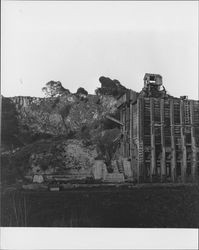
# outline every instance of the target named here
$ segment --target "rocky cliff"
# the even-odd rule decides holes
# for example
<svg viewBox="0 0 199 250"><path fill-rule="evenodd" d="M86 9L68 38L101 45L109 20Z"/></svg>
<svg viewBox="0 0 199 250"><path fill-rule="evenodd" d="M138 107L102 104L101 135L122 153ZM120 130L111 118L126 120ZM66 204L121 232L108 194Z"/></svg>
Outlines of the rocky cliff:
<svg viewBox="0 0 199 250"><path fill-rule="evenodd" d="M2 145L1 149L5 175L12 174L14 169L18 171L19 178L27 174L32 174L36 171L43 173L69 173L74 174L75 172L80 174L83 173L89 176L92 164L99 153L97 148L98 138L102 135L104 130L112 130L118 126L105 118L107 114L117 117L117 112L116 105L117 101L116 96L112 95L110 91L104 94L91 95L87 95L79 93L73 94L69 91L49 97L41 98L20 96L8 98L2 97ZM114 135L120 133L118 128L115 134L114 130ZM124 86L121 90L124 91Z"/></svg>
<svg viewBox="0 0 199 250"><path fill-rule="evenodd" d="M116 110L116 99L111 96L101 96L89 95L86 100L82 100L78 99L74 94L70 94L64 96L45 98L23 97L16 97L10 98L11 102L15 105L16 110L19 129L22 133L27 132L32 135L39 134L46 134L54 136L63 135L67 135L70 131L76 132L81 129L82 125L90 125L91 122L98 121L103 118L106 114L110 113L114 113Z"/></svg>

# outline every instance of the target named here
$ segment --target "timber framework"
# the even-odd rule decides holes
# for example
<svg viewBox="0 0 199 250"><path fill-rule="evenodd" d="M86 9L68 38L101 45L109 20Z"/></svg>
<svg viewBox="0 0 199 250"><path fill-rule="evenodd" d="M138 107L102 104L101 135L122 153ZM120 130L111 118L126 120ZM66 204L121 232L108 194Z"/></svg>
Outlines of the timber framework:
<svg viewBox="0 0 199 250"><path fill-rule="evenodd" d="M162 76L157 74L151 74L147 73L144 77L144 87L140 93L130 90L125 94L119 98L117 106L120 113L121 128L122 136L120 144L120 154L131 162L131 166L133 174L133 178L140 182L191 182L198 180L199 166L199 100L190 100L185 96L178 98L168 95L162 83Z"/></svg>

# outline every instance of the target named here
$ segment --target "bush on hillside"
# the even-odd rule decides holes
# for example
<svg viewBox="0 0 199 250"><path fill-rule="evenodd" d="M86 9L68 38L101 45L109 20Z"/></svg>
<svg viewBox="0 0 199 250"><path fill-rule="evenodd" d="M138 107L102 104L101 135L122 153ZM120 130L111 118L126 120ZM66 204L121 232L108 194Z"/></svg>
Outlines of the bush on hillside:
<svg viewBox="0 0 199 250"><path fill-rule="evenodd" d="M46 97L55 97L65 94L70 94L70 91L69 90L64 88L61 83L60 81L48 81L50 82L46 83L46 86L42 88L42 90L44 93Z"/></svg>
<svg viewBox="0 0 199 250"><path fill-rule="evenodd" d="M95 91L96 95L111 95L115 97L118 97L125 93L127 90L119 81L115 79L113 80L107 77L102 76L99 78L100 84L101 82L101 87L96 89Z"/></svg>
<svg viewBox="0 0 199 250"><path fill-rule="evenodd" d="M120 134L120 130L117 128L113 128L115 129L111 129L103 131L101 135L96 138L97 148L99 158L103 159L107 167L108 172L113 172L113 169L111 165L111 162L117 149L119 144L118 145Z"/></svg>

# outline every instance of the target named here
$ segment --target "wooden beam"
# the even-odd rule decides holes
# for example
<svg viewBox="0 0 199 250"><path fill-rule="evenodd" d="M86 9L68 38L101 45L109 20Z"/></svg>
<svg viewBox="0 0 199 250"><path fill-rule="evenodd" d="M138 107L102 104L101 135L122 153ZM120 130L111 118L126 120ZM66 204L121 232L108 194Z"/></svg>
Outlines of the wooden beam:
<svg viewBox="0 0 199 250"><path fill-rule="evenodd" d="M197 169L197 153L196 144L195 135L194 118L194 102L192 99L190 102L190 113L191 129L191 139L192 155L192 161L191 168L192 180L195 181L196 181Z"/></svg>
<svg viewBox="0 0 199 250"><path fill-rule="evenodd" d="M123 152L122 153L123 157L125 157L125 126L126 128L125 123L125 109L123 106L122 111L122 124L123 122L124 126L122 126L122 131L123 137L122 142L123 140L122 148Z"/></svg>
<svg viewBox="0 0 199 250"><path fill-rule="evenodd" d="M130 143L130 109L129 105L126 105L126 122L125 120L126 128L126 157L129 158L130 156L130 149L129 151Z"/></svg>
<svg viewBox="0 0 199 250"><path fill-rule="evenodd" d="M120 143L119 151L122 156L123 154L123 138L121 138ZM119 109L120 119L121 124L123 120L122 121L123 117L123 111L121 106ZM120 126L120 129L122 135L123 133L123 126Z"/></svg>
<svg viewBox="0 0 199 250"><path fill-rule="evenodd" d="M118 108L124 104L125 102L126 104L127 98L127 94L126 93L122 95L117 101L117 108Z"/></svg>
<svg viewBox="0 0 199 250"><path fill-rule="evenodd" d="M174 127L174 108L173 99L170 99L170 118L171 134L171 178L173 182L175 181L176 177L176 155L175 144Z"/></svg>
<svg viewBox="0 0 199 250"><path fill-rule="evenodd" d="M131 102L130 103L130 129L129 133L131 134L129 134L130 140L130 151L131 167L132 175L134 178L133 173L134 173L133 166L134 168L133 163L133 106Z"/></svg>
<svg viewBox="0 0 199 250"><path fill-rule="evenodd" d="M155 135L154 118L154 107L153 98L150 98L150 115L151 131L151 157L150 174L150 179L151 183L153 180L153 176L155 173L156 164L156 160L155 143Z"/></svg>
<svg viewBox="0 0 199 250"><path fill-rule="evenodd" d="M133 158L133 163L132 161L133 167L133 178L136 179L137 179L138 173L138 128L139 124L138 119L138 103L134 104L132 104L132 114L133 112L132 121L133 124L132 129L132 136L133 152L132 151Z"/></svg>
<svg viewBox="0 0 199 250"><path fill-rule="evenodd" d="M108 115L106 115L106 118L122 126L124 126L124 123Z"/></svg>
<svg viewBox="0 0 199 250"><path fill-rule="evenodd" d="M182 99L180 102L180 115L181 131L181 141L182 145L181 143L182 149L182 159L181 170L182 182L185 182L186 176L187 160L186 145L184 129L185 129L184 124L184 104Z"/></svg>
<svg viewBox="0 0 199 250"><path fill-rule="evenodd" d="M165 177L166 171L166 157L165 142L164 125L164 99L161 99L160 102L160 109L161 125L161 144L162 148L161 165L161 183L163 180L164 175Z"/></svg>
<svg viewBox="0 0 199 250"><path fill-rule="evenodd" d="M144 124L144 98L140 98L140 106L139 110L140 114L139 116L140 122L139 139L139 143L140 159L140 177L143 182L144 180L145 173L144 158L144 145L143 140Z"/></svg>
<svg viewBox="0 0 199 250"><path fill-rule="evenodd" d="M123 132L124 135L123 137L124 139L124 156L126 159L127 151L127 105L125 105L124 114L124 122L123 120L124 126L123 125L124 130L124 134Z"/></svg>
<svg viewBox="0 0 199 250"><path fill-rule="evenodd" d="M137 147L137 180L139 184L140 180L141 164L140 154L139 154L141 147L140 148L141 144L140 137L141 124L140 120L141 112L140 106L141 98L138 98L137 103L137 138L138 142Z"/></svg>

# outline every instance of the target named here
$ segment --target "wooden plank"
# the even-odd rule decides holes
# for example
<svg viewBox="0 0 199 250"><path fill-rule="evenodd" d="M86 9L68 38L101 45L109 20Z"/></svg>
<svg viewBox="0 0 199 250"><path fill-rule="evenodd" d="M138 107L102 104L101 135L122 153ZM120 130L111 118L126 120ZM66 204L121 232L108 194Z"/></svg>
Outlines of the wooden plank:
<svg viewBox="0 0 199 250"><path fill-rule="evenodd" d="M190 113L191 129L191 139L192 155L192 160L191 169L192 179L195 183L196 180L197 172L197 153L196 144L195 135L194 118L194 102L192 99L190 102Z"/></svg>
<svg viewBox="0 0 199 250"><path fill-rule="evenodd" d="M187 160L186 145L184 129L185 129L184 126L184 104L182 99L180 102L180 116L181 130L180 128L181 132L181 141L182 145L181 143L182 149L182 157L181 172L182 182L185 182L186 176Z"/></svg>
<svg viewBox="0 0 199 250"><path fill-rule="evenodd" d="M138 125L139 127L138 118L138 103L132 105L132 110L133 114L132 119L133 117L132 121L133 125L132 130L132 136L133 142L132 140L133 148L133 153L132 151L133 159L133 163L132 161L133 167L133 178L136 179L137 179L138 173Z"/></svg>
<svg viewBox="0 0 199 250"><path fill-rule="evenodd" d="M134 172L133 167L133 105L130 101L130 132L129 130L130 136L129 134L130 138L130 152L131 166L132 176Z"/></svg>
<svg viewBox="0 0 199 250"><path fill-rule="evenodd" d="M125 121L124 122L125 126L124 124L125 130L125 137L124 135L125 140L124 144L125 148L125 155L124 153L125 158L128 157L128 139L127 132L128 134L127 126L128 128L127 121L127 103L125 106Z"/></svg>
<svg viewBox="0 0 199 250"><path fill-rule="evenodd" d="M127 101L127 97L126 93L120 97L117 101L117 108L118 108L122 105Z"/></svg>
<svg viewBox="0 0 199 250"><path fill-rule="evenodd" d="M140 138L140 125L141 127L140 120L140 98L138 98L137 103L137 136L138 140L137 151L137 180L139 184L140 180L140 164L141 166L139 155Z"/></svg>
<svg viewBox="0 0 199 250"><path fill-rule="evenodd" d="M151 131L151 157L150 174L150 179L151 183L153 180L153 176L155 173L156 164L156 160L155 143L155 136L154 119L154 107L153 98L151 98L150 101L150 115Z"/></svg>
<svg viewBox="0 0 199 250"><path fill-rule="evenodd" d="M126 107L126 157L129 158L130 156L130 149L129 151L130 144L130 140L129 136L130 130L130 108L128 104Z"/></svg>
<svg viewBox="0 0 199 250"><path fill-rule="evenodd" d="M123 121L122 121L124 125L123 128L123 155L125 158L126 154L126 124L125 123L126 119L125 115L126 117L126 105L123 109Z"/></svg>
<svg viewBox="0 0 199 250"><path fill-rule="evenodd" d="M136 102L137 100L137 93L135 91L131 90L130 91L130 100L132 104Z"/></svg>
<svg viewBox="0 0 199 250"><path fill-rule="evenodd" d="M162 149L161 166L161 183L163 180L163 178L166 174L166 154L165 143L164 126L164 99L161 99L160 105L160 109L161 125L161 143Z"/></svg>
<svg viewBox="0 0 199 250"><path fill-rule="evenodd" d="M121 129L122 134L123 136L122 135L121 146L121 151L123 158L124 156L124 126L122 126ZM121 118L121 123L125 124L124 123L124 110L122 106L121 110L121 114L120 112Z"/></svg>
<svg viewBox="0 0 199 250"><path fill-rule="evenodd" d="M144 159L144 148L143 141L144 125L144 98L141 98L140 101L140 130L139 134L140 148L140 177L142 180L143 182L145 174Z"/></svg>
<svg viewBox="0 0 199 250"><path fill-rule="evenodd" d="M170 118L171 134L171 178L173 182L175 181L176 177L176 154L175 145L174 128L174 108L173 99L171 99L170 102Z"/></svg>
<svg viewBox="0 0 199 250"><path fill-rule="evenodd" d="M106 118L122 126L124 126L124 123L123 123L116 119L108 115L106 115Z"/></svg>
<svg viewBox="0 0 199 250"><path fill-rule="evenodd" d="M121 136L119 151L120 154L123 155L123 144L122 146L123 142L123 138ZM122 122L123 117L121 116L123 116L122 113L122 107L119 108L120 120L121 124ZM123 126L120 126L120 131L122 135L123 132Z"/></svg>

